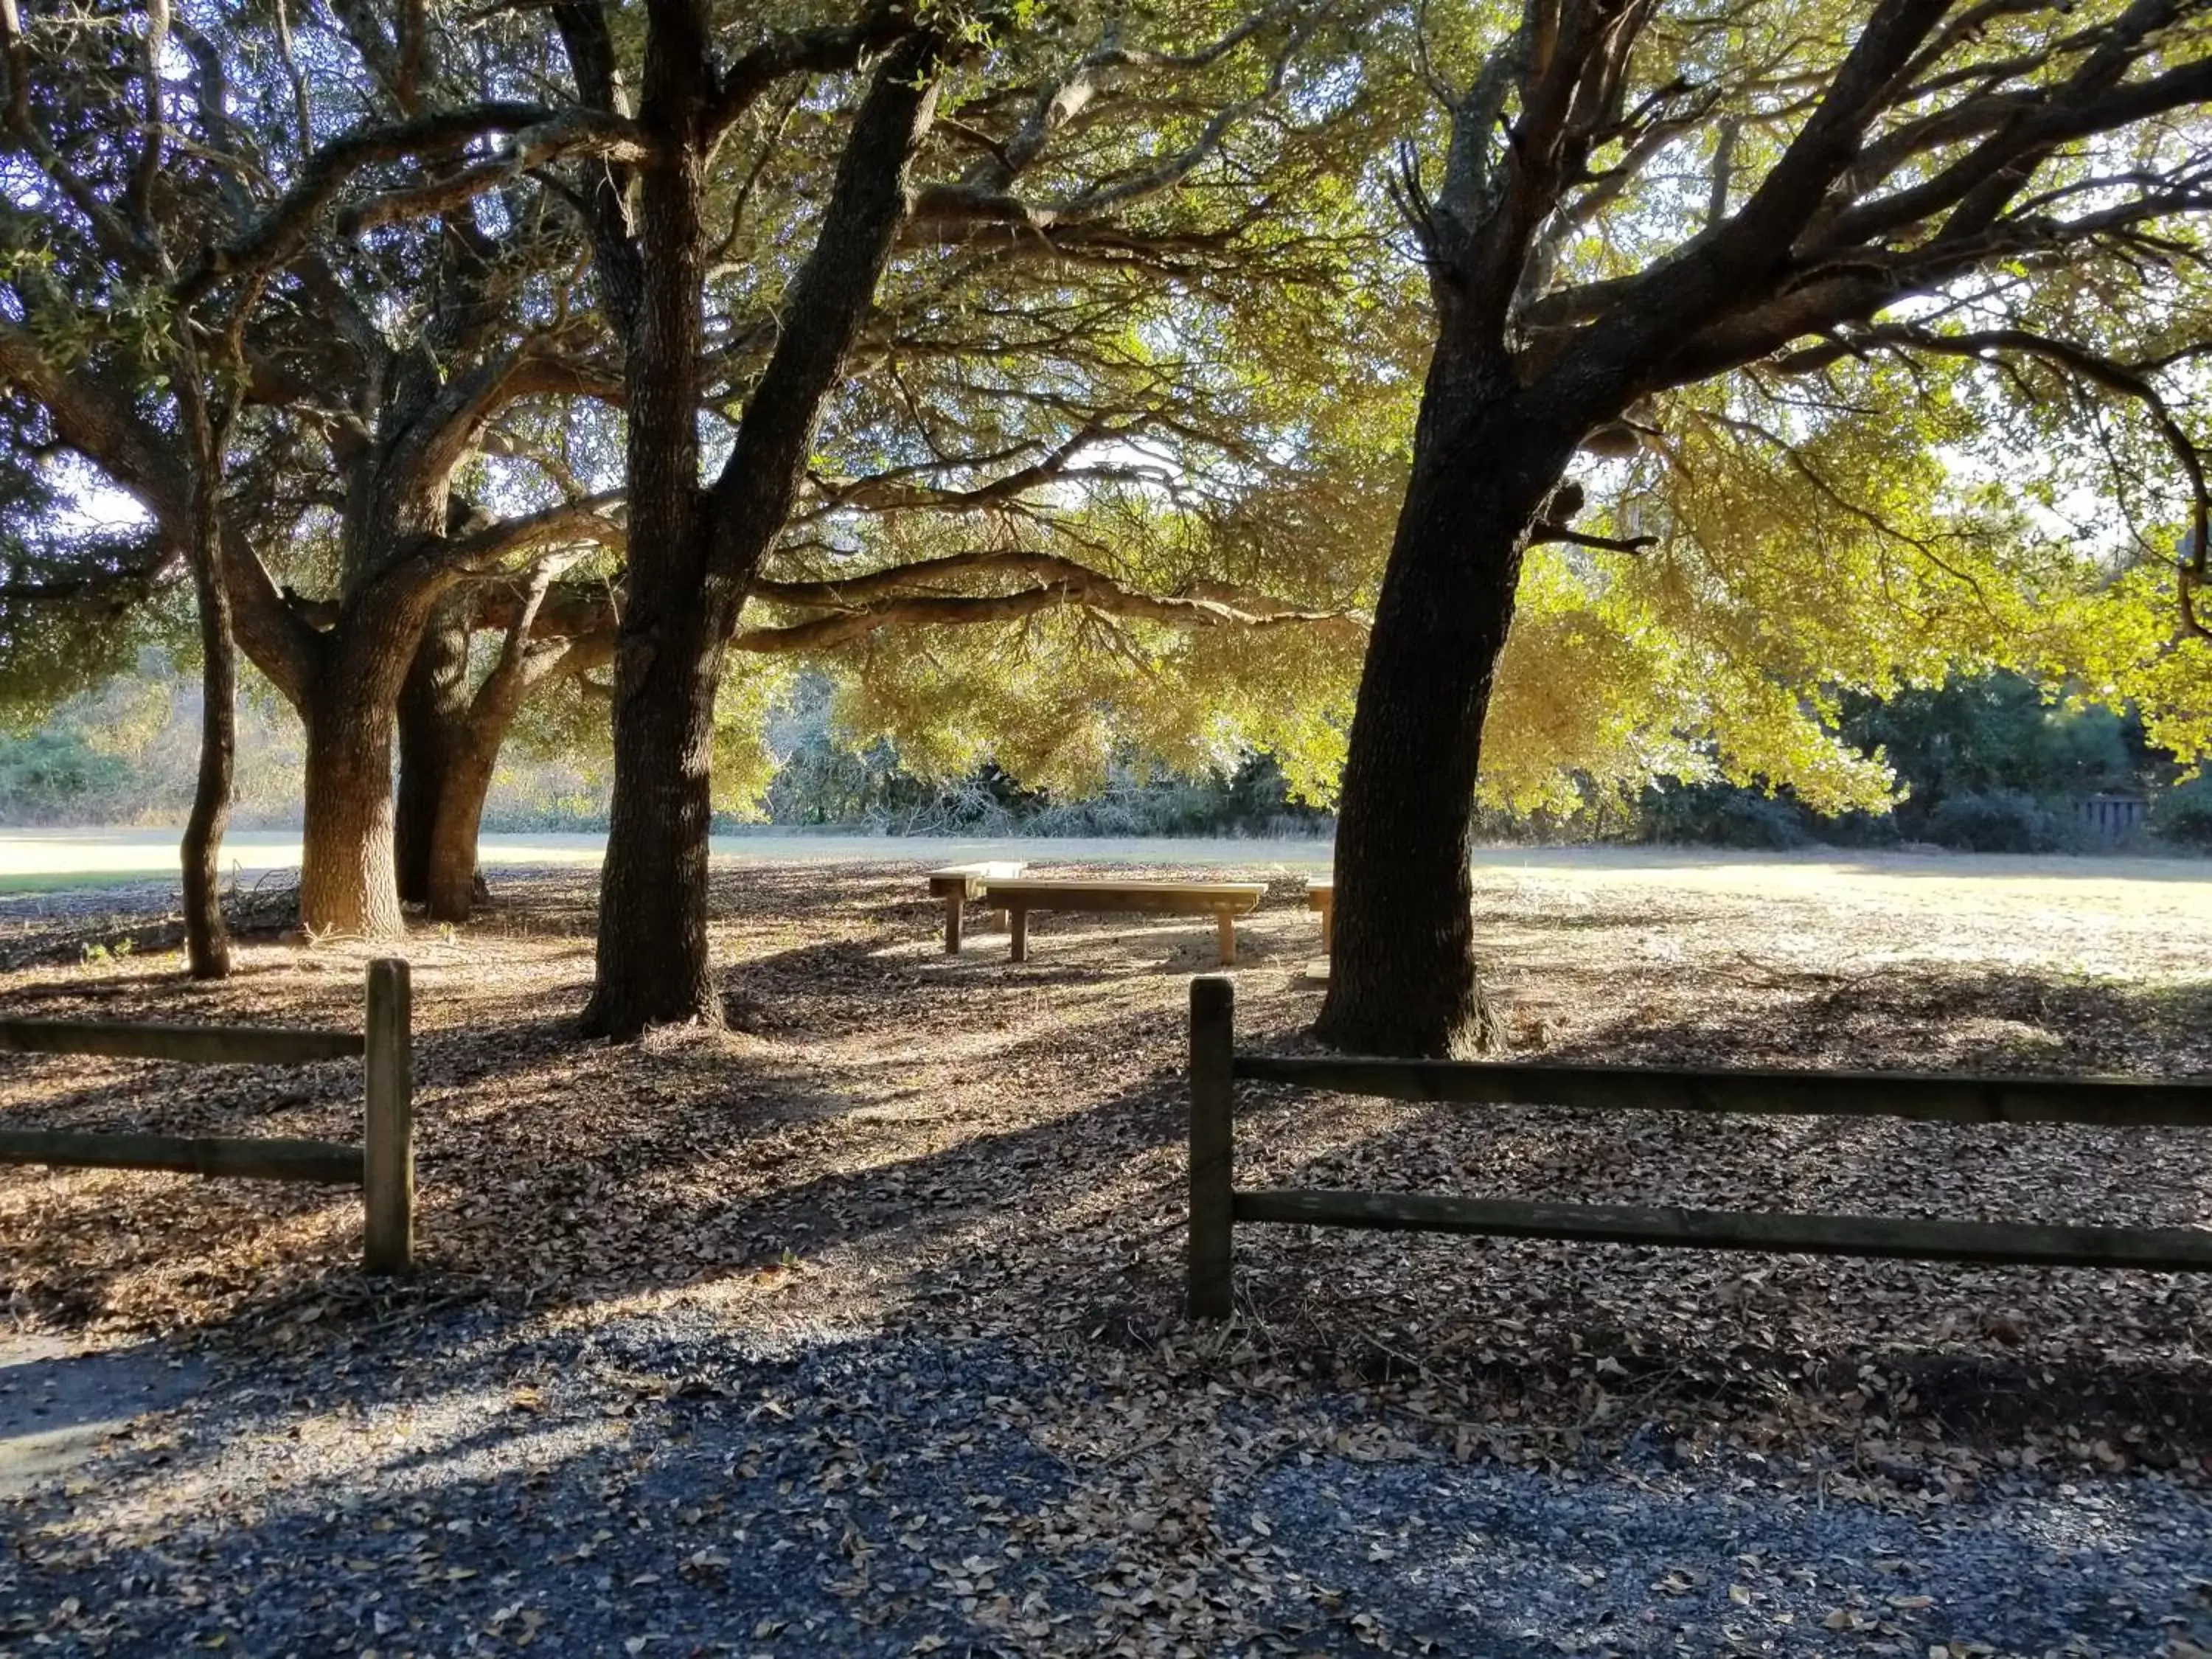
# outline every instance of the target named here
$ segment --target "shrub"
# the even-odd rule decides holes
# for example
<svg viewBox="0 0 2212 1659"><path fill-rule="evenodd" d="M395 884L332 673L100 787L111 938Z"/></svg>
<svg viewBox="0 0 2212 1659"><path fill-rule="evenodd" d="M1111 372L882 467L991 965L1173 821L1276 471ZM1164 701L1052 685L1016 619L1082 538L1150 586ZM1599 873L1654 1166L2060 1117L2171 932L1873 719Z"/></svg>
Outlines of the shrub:
<svg viewBox="0 0 2212 1659"><path fill-rule="evenodd" d="M81 732L48 728L18 737L0 738L0 812L12 819L66 811L89 798L119 790L130 781L130 768L120 757L97 750Z"/></svg>
<svg viewBox="0 0 2212 1659"><path fill-rule="evenodd" d="M2203 776L2160 793L2153 801L2149 814L2149 828L2160 840L2194 850L2212 852L2212 776Z"/></svg>
<svg viewBox="0 0 2212 1659"><path fill-rule="evenodd" d="M2072 708L2048 702L2038 684L2014 672L1954 677L1939 688L1906 688L1882 702L1859 696L1846 699L1845 738L1869 753L1879 745L1911 793L1899 812L1907 833L1920 833L1918 823L1949 797L2002 792L2047 799L2131 788L2144 757L2140 722L2100 708Z"/></svg>
<svg viewBox="0 0 2212 1659"><path fill-rule="evenodd" d="M1808 829L1802 811L1791 802L1744 787L1718 783L1674 784L1647 790L1638 819L1642 840L1716 846L1753 850L1789 850L1811 845L1815 839Z"/></svg>
<svg viewBox="0 0 2212 1659"><path fill-rule="evenodd" d="M1944 799L1928 814L1920 830L1924 838L1944 847L1980 853L2030 853L2057 849L2067 845L2069 839L2066 823L2032 796L2020 790L1997 790L1957 793Z"/></svg>

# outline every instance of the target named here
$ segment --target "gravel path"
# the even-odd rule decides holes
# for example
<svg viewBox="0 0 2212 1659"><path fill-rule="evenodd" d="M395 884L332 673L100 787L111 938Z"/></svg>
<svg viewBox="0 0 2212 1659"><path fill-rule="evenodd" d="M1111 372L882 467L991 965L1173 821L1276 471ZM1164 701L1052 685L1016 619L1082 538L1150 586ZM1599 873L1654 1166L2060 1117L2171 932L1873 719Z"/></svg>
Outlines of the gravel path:
<svg viewBox="0 0 2212 1659"><path fill-rule="evenodd" d="M771 1348L708 1307L681 1306L519 1326L485 1309L410 1318L284 1382L240 1369L175 1410L148 1415L96 1463L0 1505L0 1654L448 1655L533 1649L557 1654L1142 1652L1587 1654L2191 1655L2212 1633L2212 1498L2159 1476L2060 1485L2014 1478L1916 1514L1829 1499L1806 1470L1739 1451L1689 1457L1647 1434L1620 1461L1540 1474L1384 1433L1343 1398L1169 1386L1118 1350L1033 1355L1000 1341L817 1332Z"/></svg>

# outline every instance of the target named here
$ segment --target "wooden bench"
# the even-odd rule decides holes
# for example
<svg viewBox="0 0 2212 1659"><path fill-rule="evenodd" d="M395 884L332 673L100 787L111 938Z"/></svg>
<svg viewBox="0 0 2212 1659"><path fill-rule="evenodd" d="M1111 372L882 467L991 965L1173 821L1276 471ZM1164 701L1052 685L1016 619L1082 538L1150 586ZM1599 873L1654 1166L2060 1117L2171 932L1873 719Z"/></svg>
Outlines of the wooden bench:
<svg viewBox="0 0 2212 1659"><path fill-rule="evenodd" d="M1234 918L1252 912L1267 892L1265 883L1185 883L1132 880L1035 878L985 880L985 901L1008 912L1012 961L1027 961L1027 915L1031 910L1093 913L1140 913L1214 915L1217 921L1219 964L1231 967L1237 962Z"/></svg>
<svg viewBox="0 0 2212 1659"><path fill-rule="evenodd" d="M1322 947L1325 957L1330 951L1333 943L1334 877L1309 878L1306 894L1306 907L1320 915Z"/></svg>
<svg viewBox="0 0 2212 1659"><path fill-rule="evenodd" d="M1019 861L983 861L945 867L928 873L929 892L943 902L945 908L945 953L957 954L962 945L963 907L967 901L982 898L986 882L993 879L1011 880L1021 878L1027 866Z"/></svg>

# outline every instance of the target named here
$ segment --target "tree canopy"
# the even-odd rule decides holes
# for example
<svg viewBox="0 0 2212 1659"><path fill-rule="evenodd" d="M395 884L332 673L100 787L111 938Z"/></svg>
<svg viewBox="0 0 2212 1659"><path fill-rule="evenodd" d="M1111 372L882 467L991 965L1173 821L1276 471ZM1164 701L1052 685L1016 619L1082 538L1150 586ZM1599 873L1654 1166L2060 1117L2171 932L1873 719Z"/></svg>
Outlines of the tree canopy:
<svg viewBox="0 0 2212 1659"><path fill-rule="evenodd" d="M1936 654L1962 647L1990 663L2084 653L2066 612L2096 573L2080 548L2052 559L2033 509L2068 506L2061 474L2047 472L2045 499L1973 489L1974 434L2021 442L2038 422L2130 426L2147 492L2179 500L2196 533L2163 574L2175 591L2166 631L2193 635L2208 511L2203 466L2159 377L2185 365L2202 285L2196 268L2212 75L2203 18L2173 0L2095 5L1908 0L1706 11L1636 0L1537 0L1419 15L1402 69L1431 93L1389 180L1428 283L1432 344L1347 752L1339 844L1337 960L1320 1030L1350 1047L1436 1054L1493 1041L1474 969L1466 855L1486 727L1526 592L1557 590L1539 550L1557 544L1622 562L1577 585L1668 627L1627 633L1686 651L1710 720L1705 747L1723 772L1804 769L1839 804L1880 781L1852 769L1832 739L1833 685L1929 678ZM1592 451L1614 462L1614 477L1569 477ZM1636 489L1634 459L1650 453L1666 467ZM1767 474L1761 497L1713 483Z"/></svg>
<svg viewBox="0 0 2212 1659"><path fill-rule="evenodd" d="M1890 778L1840 734L1847 699L1999 666L2142 708L2151 738L2190 761L2212 751L2195 395L2209 315L2196 246L2210 70L2186 6L1905 0L1709 9L1640 0L1407 7L1368 0L1168 0L1107 9L599 3L475 11L73 3L24 6L6 28L0 123L0 691L26 709L177 630L196 468L173 368L180 328L233 330L240 410L222 458L220 538L240 645L307 729L310 925L368 933L397 926L402 896L465 912L483 789L510 730L611 742L642 817L689 826L647 860L663 874L702 860L704 812L760 782L759 721L796 665L835 676L841 728L939 776L993 763L1024 782L1073 790L1130 756L1186 768L1261 747L1307 799L1331 799L1381 662L1443 685L1390 619L1408 524L1424 522L1452 581L1396 605L1429 630L1485 617L1443 722L1411 720L1394 775L1440 744L1468 769L1425 813L1460 823L1474 802L1558 809L1672 776L1756 781L1833 810L1879 802ZM93 481L138 503L143 531L89 532L67 511ZM712 1001L696 966L652 1016Z"/></svg>

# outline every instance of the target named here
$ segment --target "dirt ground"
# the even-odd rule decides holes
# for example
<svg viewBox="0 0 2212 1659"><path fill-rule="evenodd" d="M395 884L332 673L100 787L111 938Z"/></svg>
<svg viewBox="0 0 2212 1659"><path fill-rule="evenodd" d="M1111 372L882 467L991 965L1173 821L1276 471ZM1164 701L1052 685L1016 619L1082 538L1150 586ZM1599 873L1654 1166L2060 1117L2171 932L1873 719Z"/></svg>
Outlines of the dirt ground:
<svg viewBox="0 0 2212 1659"><path fill-rule="evenodd" d="M731 1030L670 1030L629 1048L573 1037L591 968L589 881L573 871L508 877L480 923L413 934L423 1279L398 1292L357 1278L358 1201L334 1190L117 1172L0 1170L0 1309L20 1329L173 1333L284 1349L455 1297L588 1310L708 1297L769 1328L827 1330L908 1322L1138 1345L1178 1340L1185 986L1210 963L1211 927L1143 920L1041 917L1026 966L987 930L945 959L915 867L787 866L724 873L714 901ZM2199 1283L2156 1276L1705 1255L1251 1227L1238 1233L1243 1342L1296 1370L1487 1401L1540 1436L1589 1432L1670 1402L1729 1417L1846 1419L1879 1387L1955 1432L2047 1427L2092 1460L2174 1466L2212 1450L2212 1299ZM2201 883L1992 878L1984 862L1959 879L1892 876L1683 882L1661 865L1481 872L1479 898L1497 988L1522 1051L1552 1057L2181 1075L2212 1072ZM1425 1109L1250 1088L1243 1101L1241 1182L1445 1188L1557 1199L2200 1226L2212 1223L2212 1134ZM11 938L0 1005L20 1016L325 1022L357 1020L363 951L257 939L228 985L190 987L156 954L96 959L100 925L71 918ZM0 1064L0 1121L350 1139L359 1133L356 1066L234 1071L13 1056ZM1239 1041L1295 1049L1319 994L1300 974L1318 945L1296 880L1282 880L1243 931Z"/></svg>

